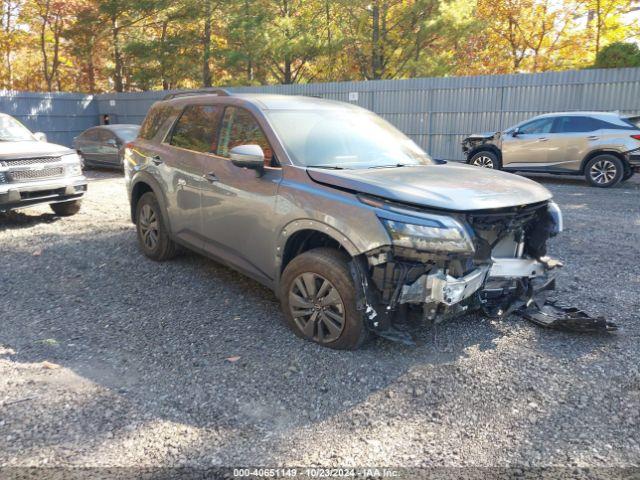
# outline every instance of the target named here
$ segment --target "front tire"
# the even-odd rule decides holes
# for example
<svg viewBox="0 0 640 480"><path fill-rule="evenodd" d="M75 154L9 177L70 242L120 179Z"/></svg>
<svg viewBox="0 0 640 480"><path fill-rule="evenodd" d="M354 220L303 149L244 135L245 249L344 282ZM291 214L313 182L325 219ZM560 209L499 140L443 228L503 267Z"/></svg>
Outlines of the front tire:
<svg viewBox="0 0 640 480"><path fill-rule="evenodd" d="M613 155L603 154L595 157L588 162L585 167L585 177L588 183L592 186L602 188L608 188L616 185L622 180L624 173L624 166L621 160Z"/></svg>
<svg viewBox="0 0 640 480"><path fill-rule="evenodd" d="M475 153L468 161L468 164L485 168L494 169L501 169L502 165L500 160L497 154L491 151L486 150Z"/></svg>
<svg viewBox="0 0 640 480"><path fill-rule="evenodd" d="M164 261L173 258L176 254L176 245L171 239L167 228L162 217L160 206L153 192L146 192L139 200L136 207L136 218L137 236L140 248L145 255L150 258L157 261Z"/></svg>
<svg viewBox="0 0 640 480"><path fill-rule="evenodd" d="M78 213L81 207L81 200L73 200L64 202L50 204L51 208L56 215L65 217L74 215Z"/></svg>
<svg viewBox="0 0 640 480"><path fill-rule="evenodd" d="M298 336L326 347L342 350L356 350L369 338L369 332L364 323L362 315L357 311L355 286L348 267L348 256L342 252L329 248L317 248L304 253L294 258L285 268L280 285L280 297L287 325Z"/></svg>

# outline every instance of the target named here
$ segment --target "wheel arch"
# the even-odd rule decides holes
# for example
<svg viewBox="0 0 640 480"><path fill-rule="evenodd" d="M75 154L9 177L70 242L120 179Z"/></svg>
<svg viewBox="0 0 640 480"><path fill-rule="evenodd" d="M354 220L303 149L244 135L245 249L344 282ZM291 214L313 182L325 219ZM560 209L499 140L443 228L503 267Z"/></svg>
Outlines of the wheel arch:
<svg viewBox="0 0 640 480"><path fill-rule="evenodd" d="M162 189L156 180L149 175L139 175L132 183L130 197L131 219L134 224L136 221L136 207L139 200L145 193L153 192L160 206L164 224L166 225L170 233L171 231L171 227L167 212L166 199L162 193Z"/></svg>
<svg viewBox="0 0 640 480"><path fill-rule="evenodd" d="M621 160L626 173L630 168L630 167L624 155L618 151L614 150L606 149L599 149L591 152L585 156L581 163L580 168L580 172L583 176L585 173L585 169L588 162L594 158L600 155L612 155Z"/></svg>
<svg viewBox="0 0 640 480"><path fill-rule="evenodd" d="M500 149L496 146L492 144L482 144L469 151L467 155L467 163L471 160L474 155L483 151L488 151L493 153L497 155L499 160L502 161L502 153Z"/></svg>
<svg viewBox="0 0 640 480"><path fill-rule="evenodd" d="M358 255L360 253L354 244L344 235L333 227L314 220L299 220L290 223L282 230L278 250L280 257L279 274L281 274L292 259L301 254L314 248L321 247L331 247L345 252L351 257Z"/></svg>

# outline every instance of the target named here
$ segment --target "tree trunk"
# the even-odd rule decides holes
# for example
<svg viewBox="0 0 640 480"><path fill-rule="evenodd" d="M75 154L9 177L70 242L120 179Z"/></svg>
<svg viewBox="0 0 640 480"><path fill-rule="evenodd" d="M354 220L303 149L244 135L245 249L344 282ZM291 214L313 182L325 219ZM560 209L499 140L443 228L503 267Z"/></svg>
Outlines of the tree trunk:
<svg viewBox="0 0 640 480"><path fill-rule="evenodd" d="M93 94L96 90L95 68L93 56L94 50L93 40L89 50L88 62L87 69L88 69L87 73L89 86L89 92Z"/></svg>
<svg viewBox="0 0 640 480"><path fill-rule="evenodd" d="M211 48L212 18L212 9L211 0L206 0L205 5L205 19L203 37L203 50L202 79L203 86L207 88L212 86L212 78L210 66Z"/></svg>
<svg viewBox="0 0 640 480"><path fill-rule="evenodd" d="M161 42L160 55L161 53L160 66L161 70L160 74L161 74L163 90L169 90L170 83L166 77L166 60L168 53L166 49L166 42L169 19L165 19L162 24Z"/></svg>
<svg viewBox="0 0 640 480"><path fill-rule="evenodd" d="M6 5L6 14L4 28L6 36L9 40L7 43L5 55L5 66L7 74L7 80L6 78L5 88L9 90L13 89L13 74L11 54L11 42L12 30L11 23L12 17L11 2L5 2L4 5Z"/></svg>
<svg viewBox="0 0 640 480"><path fill-rule="evenodd" d="M372 79L381 79L381 66L380 59L381 61L380 42L380 12L379 1L375 0L372 6L372 62L371 66L372 68Z"/></svg>
<svg viewBox="0 0 640 480"><path fill-rule="evenodd" d="M595 54L597 55L600 49L601 33L601 29L602 25L601 24L602 21L601 16L601 4L600 0L596 0L596 37Z"/></svg>
<svg viewBox="0 0 640 480"><path fill-rule="evenodd" d="M120 38L119 36L120 28L118 24L118 20L116 14L114 13L111 18L112 22L112 38L113 42L114 64L114 88L116 92L124 92L123 77L123 65L122 54L120 48Z"/></svg>
<svg viewBox="0 0 640 480"><path fill-rule="evenodd" d="M284 73L283 84L291 84L292 82L293 75L292 74L292 63L290 59L286 58L284 62Z"/></svg>
<svg viewBox="0 0 640 480"><path fill-rule="evenodd" d="M253 60L250 57L247 62L247 67L246 71L247 79L248 82L252 82L254 78Z"/></svg>

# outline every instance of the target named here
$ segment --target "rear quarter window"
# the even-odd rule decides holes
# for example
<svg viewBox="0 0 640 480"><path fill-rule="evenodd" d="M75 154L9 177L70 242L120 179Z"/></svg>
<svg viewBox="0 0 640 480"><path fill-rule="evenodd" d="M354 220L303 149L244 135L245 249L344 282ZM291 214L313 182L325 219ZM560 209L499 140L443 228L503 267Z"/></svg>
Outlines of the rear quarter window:
<svg viewBox="0 0 640 480"><path fill-rule="evenodd" d="M171 115L174 109L170 106L154 106L148 113L142 125L138 136L143 139L150 140L154 138L162 126Z"/></svg>

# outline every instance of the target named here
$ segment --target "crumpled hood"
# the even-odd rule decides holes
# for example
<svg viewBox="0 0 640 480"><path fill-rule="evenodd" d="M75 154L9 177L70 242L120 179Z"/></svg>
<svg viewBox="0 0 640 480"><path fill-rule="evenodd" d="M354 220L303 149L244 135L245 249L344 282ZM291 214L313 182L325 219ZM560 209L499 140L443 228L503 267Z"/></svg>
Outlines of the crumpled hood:
<svg viewBox="0 0 640 480"><path fill-rule="evenodd" d="M332 170L311 168L307 169L308 174L314 181L327 185L373 195L391 200L440 209L459 211L466 211L509 207L535 203L551 199L552 195L548 190L536 182L514 174L461 164L449 164L437 165L349 170Z"/></svg>
<svg viewBox="0 0 640 480"><path fill-rule="evenodd" d="M59 145L46 142L32 141L10 142L0 142L0 160L5 160L36 157L41 156L53 156L74 153L74 151L66 147Z"/></svg>
<svg viewBox="0 0 640 480"><path fill-rule="evenodd" d="M466 136L466 140L483 140L492 139L500 135L500 132L485 132L481 133L478 133L472 134L467 137Z"/></svg>

